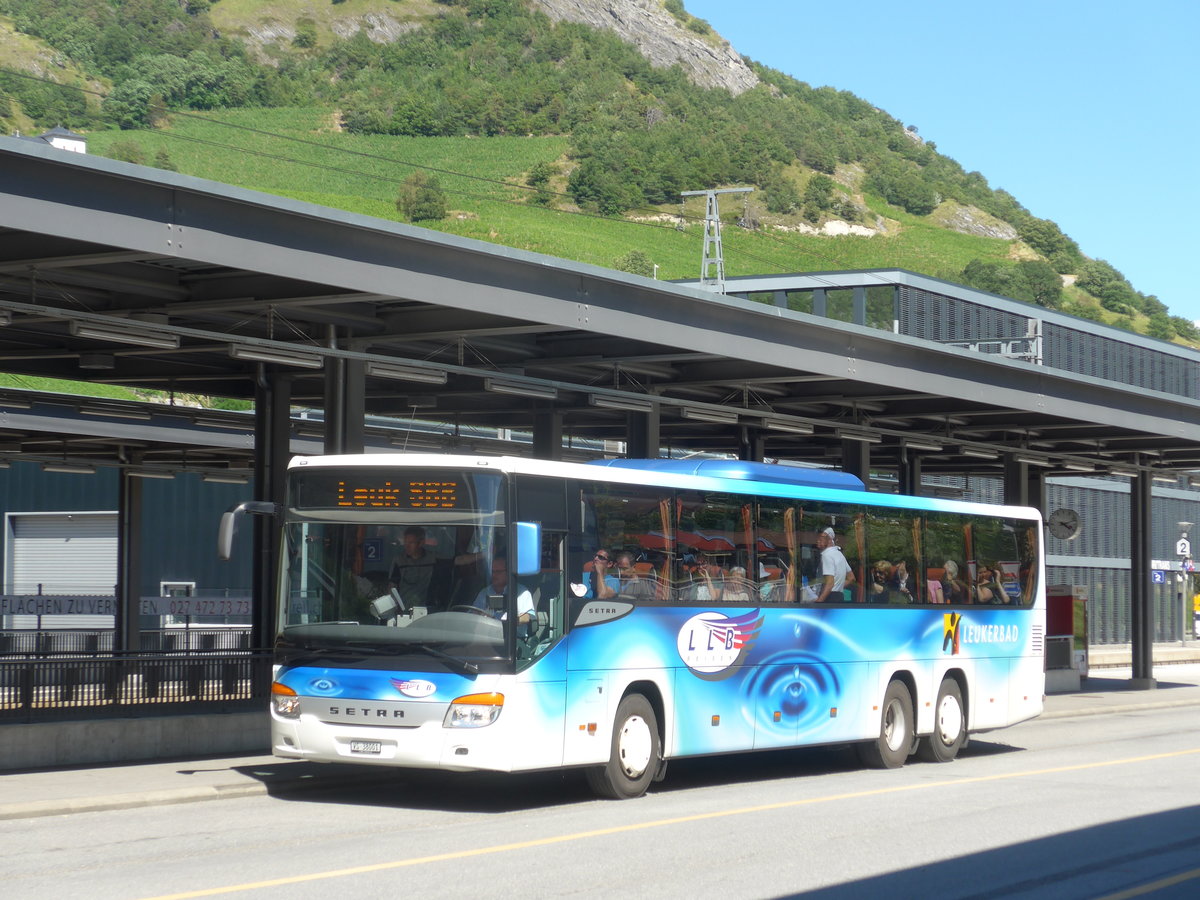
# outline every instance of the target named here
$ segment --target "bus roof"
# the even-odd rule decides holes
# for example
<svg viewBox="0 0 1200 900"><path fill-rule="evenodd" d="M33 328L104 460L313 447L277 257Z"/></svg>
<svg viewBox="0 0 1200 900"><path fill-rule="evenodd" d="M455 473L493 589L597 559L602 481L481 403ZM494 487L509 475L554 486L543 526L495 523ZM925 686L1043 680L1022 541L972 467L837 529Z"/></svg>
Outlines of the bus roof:
<svg viewBox="0 0 1200 900"><path fill-rule="evenodd" d="M736 492L754 492L754 484L761 485L761 493L773 496L790 496L795 489L810 491L815 499L887 507L950 511L959 513L1014 516L1020 518L1041 519L1038 509L916 495L905 495L868 491L857 477L838 471L733 460L643 460L639 459L597 460L586 463L549 461L516 457L421 453L379 453L358 455L293 457L288 469L335 466L427 466L500 471L550 477L587 478L590 469L598 480L680 487L698 487Z"/></svg>
<svg viewBox="0 0 1200 900"><path fill-rule="evenodd" d="M847 490L866 490L864 483L854 475L840 471L736 460L714 459L612 459L590 461L588 465L634 469L650 472L706 476L729 479Z"/></svg>

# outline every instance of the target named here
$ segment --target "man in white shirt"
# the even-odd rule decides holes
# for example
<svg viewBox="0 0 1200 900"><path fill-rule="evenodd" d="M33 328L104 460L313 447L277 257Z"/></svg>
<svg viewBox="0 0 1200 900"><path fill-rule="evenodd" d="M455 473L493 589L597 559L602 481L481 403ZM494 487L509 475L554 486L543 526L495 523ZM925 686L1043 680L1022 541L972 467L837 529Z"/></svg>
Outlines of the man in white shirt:
<svg viewBox="0 0 1200 900"><path fill-rule="evenodd" d="M852 571L836 542L836 535L832 527L826 527L817 534L817 545L820 555L820 565L822 580L821 588L815 602L840 602L844 600L843 589L847 575Z"/></svg>
<svg viewBox="0 0 1200 900"><path fill-rule="evenodd" d="M498 556L493 560L491 584L483 588L476 597L473 606L503 620L506 616L506 612L490 608L489 595L505 595L508 582L507 564L504 556ZM518 623L527 624L535 615L534 601L531 592L518 583L517 607L519 611Z"/></svg>

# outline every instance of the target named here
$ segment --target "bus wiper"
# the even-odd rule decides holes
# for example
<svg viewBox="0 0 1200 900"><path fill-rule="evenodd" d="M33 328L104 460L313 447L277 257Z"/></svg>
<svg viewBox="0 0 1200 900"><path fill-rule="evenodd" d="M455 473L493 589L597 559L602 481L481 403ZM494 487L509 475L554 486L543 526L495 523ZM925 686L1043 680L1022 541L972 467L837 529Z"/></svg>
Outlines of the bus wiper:
<svg viewBox="0 0 1200 900"><path fill-rule="evenodd" d="M333 647L308 644L288 648L297 656L290 661L288 665L307 665L315 661L330 657L355 657L395 655L396 651L373 647Z"/></svg>
<svg viewBox="0 0 1200 900"><path fill-rule="evenodd" d="M306 644L301 649L312 652L324 654L355 655L395 655L398 649L392 648L387 649L374 646L358 646L354 645L336 646L323 646Z"/></svg>
<svg viewBox="0 0 1200 900"><path fill-rule="evenodd" d="M420 650L436 658L450 663L451 667L463 674L476 675L480 668L474 663L460 658L424 643L411 642L385 648L370 646L355 646L351 645L332 647L305 645L297 649L313 654L312 658L317 659L326 656L394 656L412 649Z"/></svg>
<svg viewBox="0 0 1200 900"><path fill-rule="evenodd" d="M408 646L422 650L430 655L449 663L463 674L475 675L480 671L477 664L452 655L423 643L413 643Z"/></svg>

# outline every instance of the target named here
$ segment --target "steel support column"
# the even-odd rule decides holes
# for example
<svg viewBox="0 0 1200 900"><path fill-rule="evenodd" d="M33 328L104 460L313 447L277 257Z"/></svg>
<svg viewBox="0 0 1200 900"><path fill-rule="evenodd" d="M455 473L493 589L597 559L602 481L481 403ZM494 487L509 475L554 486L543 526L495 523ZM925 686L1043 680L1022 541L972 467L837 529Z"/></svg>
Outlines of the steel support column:
<svg viewBox="0 0 1200 900"><path fill-rule="evenodd" d="M899 488L901 494L913 496L920 496L922 487L922 461L919 455L909 452L902 457L898 472Z"/></svg>
<svg viewBox="0 0 1200 900"><path fill-rule="evenodd" d="M1130 545L1131 549L1130 594L1132 669L1131 686L1141 689L1154 688L1152 648L1154 629L1154 615L1151 585L1152 524L1151 520L1152 478L1149 472L1142 470L1131 482L1130 505Z"/></svg>
<svg viewBox="0 0 1200 900"><path fill-rule="evenodd" d="M761 462L765 455L766 435L759 429L742 426L739 435L739 459L748 461Z"/></svg>
<svg viewBox="0 0 1200 900"><path fill-rule="evenodd" d="M362 361L337 358L329 358L326 365L324 399L325 429L324 452L329 455L362 453L364 449L365 389L365 366Z"/></svg>
<svg viewBox="0 0 1200 900"><path fill-rule="evenodd" d="M1021 506L1028 505L1028 465L1022 462L1018 462L1010 452L1003 455L1003 502L1008 505L1014 505Z"/></svg>
<svg viewBox="0 0 1200 900"><path fill-rule="evenodd" d="M844 439L841 443L842 467L844 471L861 479L870 488L870 446L867 442Z"/></svg>
<svg viewBox="0 0 1200 900"><path fill-rule="evenodd" d="M862 286L855 286L852 292L852 320L855 324L862 325L866 325L866 315L867 305L866 288Z"/></svg>
<svg viewBox="0 0 1200 900"><path fill-rule="evenodd" d="M630 412L627 417L627 429L626 452L628 457L633 458L653 459L661 457L661 446L660 412L657 405L648 413Z"/></svg>
<svg viewBox="0 0 1200 900"><path fill-rule="evenodd" d="M256 386L255 415L255 446L254 499L282 503L285 499L286 471L289 457L291 377L285 374L274 373L261 378ZM277 613L277 592L275 576L277 571L281 529L279 519L266 516L254 516L253 551L253 582L251 644L255 648L269 646L274 639Z"/></svg>
<svg viewBox="0 0 1200 900"><path fill-rule="evenodd" d="M550 409L536 411L534 415L533 440L533 454L535 458L556 461L562 459L563 420L564 416L561 410Z"/></svg>
<svg viewBox="0 0 1200 900"><path fill-rule="evenodd" d="M129 475L128 470L121 468L118 475L118 547L116 601L116 611L114 625L114 650L118 652L140 650L141 547L143 492L143 479Z"/></svg>

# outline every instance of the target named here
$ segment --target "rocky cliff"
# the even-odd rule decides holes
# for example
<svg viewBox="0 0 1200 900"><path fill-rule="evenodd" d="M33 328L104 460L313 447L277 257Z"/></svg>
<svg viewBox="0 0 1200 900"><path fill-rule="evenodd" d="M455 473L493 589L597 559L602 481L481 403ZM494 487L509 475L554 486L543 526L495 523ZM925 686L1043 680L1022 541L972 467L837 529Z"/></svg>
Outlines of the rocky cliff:
<svg viewBox="0 0 1200 900"><path fill-rule="evenodd" d="M688 30L662 6L662 0L531 0L532 5L540 9L553 19L571 21L614 31L623 39L633 44L656 66L666 67L679 63L694 83L704 87L724 88L737 95L758 84L758 78L729 43L712 33L705 37Z"/></svg>

